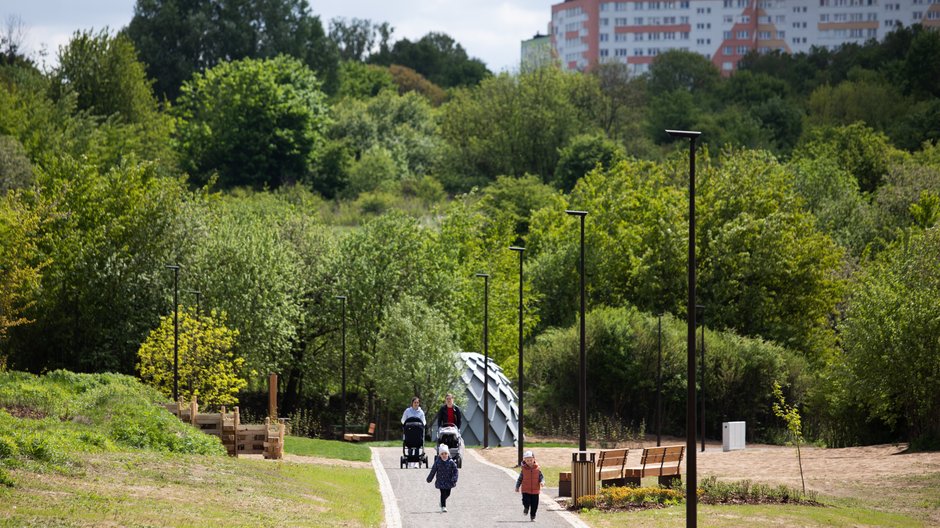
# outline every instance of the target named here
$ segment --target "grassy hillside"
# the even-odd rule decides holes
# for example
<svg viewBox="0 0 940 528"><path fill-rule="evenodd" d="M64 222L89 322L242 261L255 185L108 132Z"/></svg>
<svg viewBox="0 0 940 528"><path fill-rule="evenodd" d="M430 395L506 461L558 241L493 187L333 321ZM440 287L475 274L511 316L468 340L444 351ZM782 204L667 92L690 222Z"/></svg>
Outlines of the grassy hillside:
<svg viewBox="0 0 940 528"><path fill-rule="evenodd" d="M364 464L342 467L264 460L257 457L227 458L219 441L184 424L155 404L163 397L131 377L111 374L89 375L58 371L43 376L6 372L0 376L0 526L380 526L382 507L373 471ZM311 454L330 458L330 453L313 448Z"/></svg>

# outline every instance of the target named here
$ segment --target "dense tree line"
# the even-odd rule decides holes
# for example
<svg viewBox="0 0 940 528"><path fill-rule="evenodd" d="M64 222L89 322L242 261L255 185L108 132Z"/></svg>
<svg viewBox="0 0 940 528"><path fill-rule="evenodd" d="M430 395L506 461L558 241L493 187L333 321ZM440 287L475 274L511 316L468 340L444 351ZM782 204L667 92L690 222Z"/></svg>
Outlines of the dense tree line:
<svg viewBox="0 0 940 528"><path fill-rule="evenodd" d="M687 154L661 133L664 128L701 128L697 199L699 302L705 306L709 357L706 382L714 391L708 435L718 435L722 419L746 419L763 439L784 426L771 413L773 381L805 409L807 433L833 445L907 438L927 445L940 438L936 296L940 175L936 79L910 66L921 59L929 71L938 34L918 28L898 30L883 42L794 56L752 56L728 79L701 57L678 51L659 56L648 76L632 77L615 64L578 74L552 69L490 75L448 36L434 33L416 43L391 40L392 27L367 21L334 21L328 34L304 1L183 2L140 0L131 26L119 33L82 31L60 50L57 68L43 73L8 44L0 75L0 368L135 372L163 386L174 278L167 264L180 264L180 300L191 335L230 397L241 375L256 389L267 372L281 372L286 409L310 406L322 414L320 432L337 417L327 409L339 386L340 295L346 296L349 388L368 408L404 406L412 393L432 402L450 387L452 353L481 348L482 270L490 274L490 352L509 374L517 367L518 256L508 246L525 245L524 330L532 397L548 425L576 404L577 226L564 209L587 209L588 338L592 405L638 427L653 420L650 379L661 313L663 317L668 432L682 434L684 311L688 211ZM249 27L289 32L222 42L225 32ZM206 319L195 311L197 289ZM190 370L187 385L202 386ZM184 48L160 47L169 38Z"/></svg>

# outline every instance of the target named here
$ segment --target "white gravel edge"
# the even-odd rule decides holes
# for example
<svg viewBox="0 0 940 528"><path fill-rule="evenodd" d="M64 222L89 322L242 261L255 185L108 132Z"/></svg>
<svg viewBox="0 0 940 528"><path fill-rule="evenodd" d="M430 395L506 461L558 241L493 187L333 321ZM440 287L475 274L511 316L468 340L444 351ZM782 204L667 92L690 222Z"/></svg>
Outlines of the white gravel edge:
<svg viewBox="0 0 940 528"><path fill-rule="evenodd" d="M376 448L370 448L372 465L376 475L379 485L380 492L384 506L385 528L401 528L401 516L393 490L387 474L383 467L378 453Z"/></svg>

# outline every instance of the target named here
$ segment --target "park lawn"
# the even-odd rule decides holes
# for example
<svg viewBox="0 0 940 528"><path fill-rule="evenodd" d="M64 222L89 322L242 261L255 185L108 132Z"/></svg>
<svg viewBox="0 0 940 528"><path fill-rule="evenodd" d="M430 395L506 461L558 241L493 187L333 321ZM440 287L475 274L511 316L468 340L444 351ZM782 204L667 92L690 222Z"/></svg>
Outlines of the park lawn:
<svg viewBox="0 0 940 528"><path fill-rule="evenodd" d="M718 528L748 526L791 527L883 527L890 528L940 526L940 472L922 475L887 478L879 485L859 484L839 497L820 496L823 507L784 505L698 505L698 526ZM585 511L580 513L581 520L593 528L604 528L616 526L629 526L639 528L668 528L685 526L685 503L676 506L630 512L615 512Z"/></svg>
<svg viewBox="0 0 940 528"><path fill-rule="evenodd" d="M260 458L170 454L145 451L119 451L85 455L79 468L67 473L18 469L10 471L17 484L12 488L0 488L0 526L147 526L160 527L221 525L234 527L285 526L381 526L384 511L372 468L345 468L266 460Z"/></svg>
<svg viewBox="0 0 940 528"><path fill-rule="evenodd" d="M286 453L304 456L309 456L344 460L351 461L369 462L371 458L370 446L378 446L378 443L356 443L334 440L325 440L293 436L286 436L284 449Z"/></svg>
<svg viewBox="0 0 940 528"><path fill-rule="evenodd" d="M924 521L901 514L877 511L862 507L842 505L836 503L826 507L781 505L699 505L697 525L704 528L737 528L743 526L775 527L786 528L797 526L806 528L817 527L852 527L917 528L925 526ZM580 519L593 528L609 528L623 526L635 528L680 528L686 526L685 504L667 508L615 513L587 511L580 514Z"/></svg>

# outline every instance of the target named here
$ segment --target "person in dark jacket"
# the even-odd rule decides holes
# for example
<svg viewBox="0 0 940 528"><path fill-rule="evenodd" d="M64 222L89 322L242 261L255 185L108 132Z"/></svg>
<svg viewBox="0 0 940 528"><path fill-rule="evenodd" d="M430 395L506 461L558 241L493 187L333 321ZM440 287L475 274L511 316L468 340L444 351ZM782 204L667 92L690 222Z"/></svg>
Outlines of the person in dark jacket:
<svg viewBox="0 0 940 528"><path fill-rule="evenodd" d="M524 515L530 515L531 522L535 520L536 515L539 503L541 487L544 487L544 477L536 460L532 451L526 451L523 456L520 473L517 479L515 487L516 492L522 492L522 501L524 509Z"/></svg>
<svg viewBox="0 0 940 528"><path fill-rule="evenodd" d="M458 478L458 469L456 464L449 456L449 447L442 443L439 447L439 456L435 458L435 461L426 480L429 484L436 475L435 487L440 490L440 507L442 513L447 512L446 502L451 492L452 488L456 486Z"/></svg>
<svg viewBox="0 0 940 528"><path fill-rule="evenodd" d="M454 424L458 430L460 429L462 420L462 412L454 403L454 397L452 394L448 393L445 398L445 404L440 409L435 418L435 422L441 427L447 424Z"/></svg>

